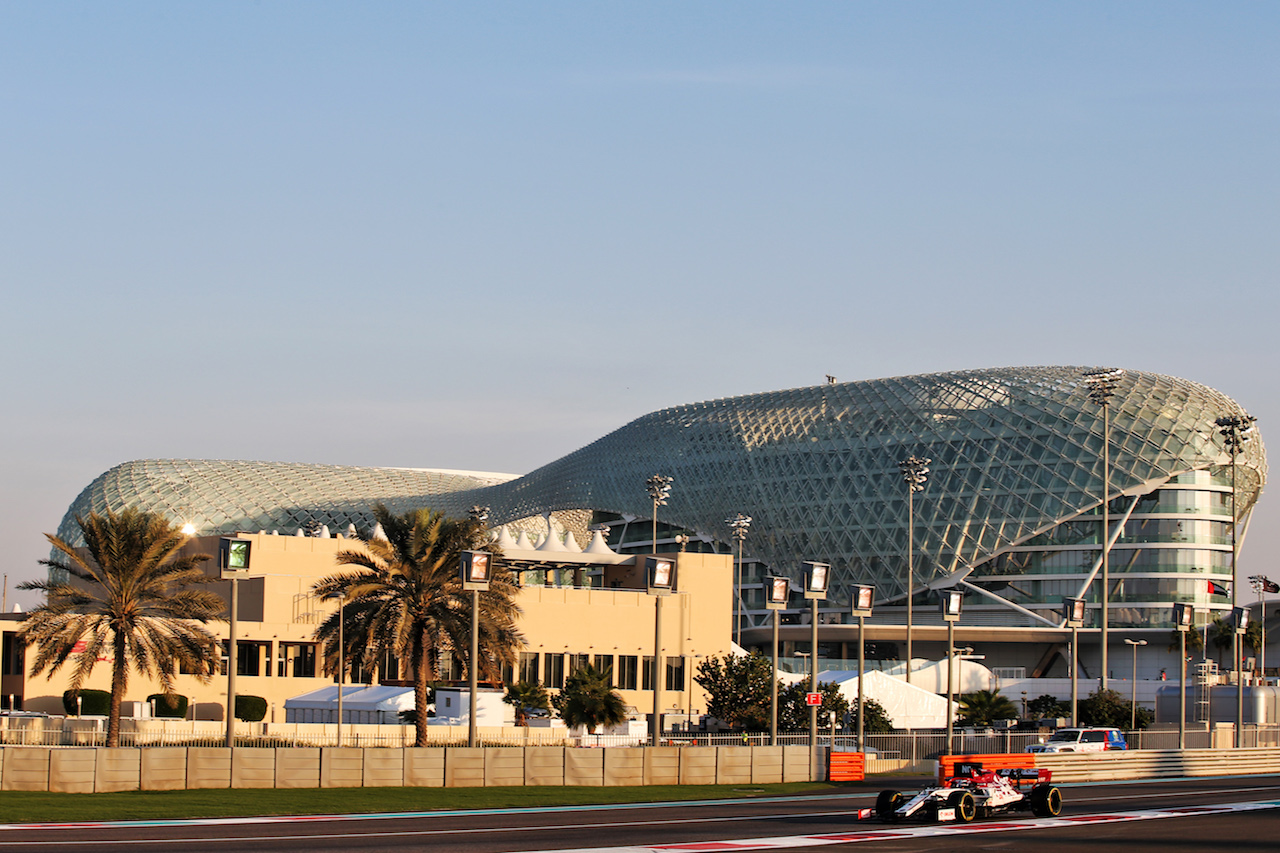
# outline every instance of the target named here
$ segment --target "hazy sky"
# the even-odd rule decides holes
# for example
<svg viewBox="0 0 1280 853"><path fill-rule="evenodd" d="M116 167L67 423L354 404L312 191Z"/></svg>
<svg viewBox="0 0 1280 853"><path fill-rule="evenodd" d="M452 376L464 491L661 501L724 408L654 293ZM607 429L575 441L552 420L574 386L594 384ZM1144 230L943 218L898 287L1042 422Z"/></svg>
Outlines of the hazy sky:
<svg viewBox="0 0 1280 853"><path fill-rule="evenodd" d="M0 567L14 582L43 574L44 541L77 493L106 468L137 457L228 458L528 472L657 407L822 382L1017 364L1100 364L1177 375L1222 389L1259 417L1263 436L1280 420L1277 274L1280 264L1280 3L689 2L641 3L0 2L0 269L5 311L0 436ZM1278 570L1280 508L1265 496L1244 552L1243 573Z"/></svg>

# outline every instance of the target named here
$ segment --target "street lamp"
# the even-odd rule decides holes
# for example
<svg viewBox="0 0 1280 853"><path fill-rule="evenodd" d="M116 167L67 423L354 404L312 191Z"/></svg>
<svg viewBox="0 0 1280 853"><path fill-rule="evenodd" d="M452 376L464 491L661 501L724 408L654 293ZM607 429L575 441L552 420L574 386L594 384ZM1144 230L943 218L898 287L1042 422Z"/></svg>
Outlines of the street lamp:
<svg viewBox="0 0 1280 853"><path fill-rule="evenodd" d="M1109 584L1110 520L1109 516L1110 490L1110 436L1109 401L1125 371L1119 368L1107 368L1087 372L1082 376L1088 387L1089 398L1103 410L1103 472L1102 517L1101 614L1101 649L1100 688L1106 690L1108 685Z"/></svg>
<svg viewBox="0 0 1280 853"><path fill-rule="evenodd" d="M673 477L655 474L646 480L646 489L653 503L652 520L652 546L651 553L657 554L657 507L665 506L670 495Z"/></svg>
<svg viewBox="0 0 1280 853"><path fill-rule="evenodd" d="M1078 663L1079 647L1078 643L1079 631L1083 624L1086 610L1086 600L1079 598L1063 598L1063 613L1066 626L1072 629L1071 652L1071 700L1070 711L1071 723L1073 727L1078 725Z"/></svg>
<svg viewBox="0 0 1280 853"><path fill-rule="evenodd" d="M1280 593L1280 586L1265 576L1259 575L1249 576L1250 582L1258 597L1260 618L1261 638L1259 649L1259 663L1258 672L1264 680L1266 675L1265 660L1266 638L1264 594L1269 593L1273 594ZM1262 680L1261 685L1266 683Z"/></svg>
<svg viewBox="0 0 1280 853"><path fill-rule="evenodd" d="M864 735L864 705L863 672L865 668L865 643L864 639L865 619L871 615L875 591L874 586L864 585L854 585L853 590L852 615L858 619L858 657L856 742L859 751L863 751Z"/></svg>
<svg viewBox="0 0 1280 853"><path fill-rule="evenodd" d="M662 672L661 638L662 630L662 601L663 597L676 591L676 566L673 560L648 556L645 560L645 568L648 594L654 596L655 604L655 644L653 660L653 713L651 723L651 735L652 745L656 747L660 745L661 731L661 695L662 685L660 679Z"/></svg>
<svg viewBox="0 0 1280 853"><path fill-rule="evenodd" d="M1132 685L1131 692L1131 720L1130 733L1136 729L1136 687L1137 677L1136 663L1137 647L1147 645L1147 639L1135 640L1125 638L1124 642L1132 647L1133 651Z"/></svg>
<svg viewBox="0 0 1280 853"><path fill-rule="evenodd" d="M1255 417L1242 413L1217 418L1215 423L1224 439L1224 446L1230 456L1231 467L1232 551L1232 610L1240 608L1237 577L1239 549L1239 538L1237 534L1239 523L1237 501L1237 458L1247 442L1251 441ZM1243 705L1242 650L1243 632L1237 630L1234 642L1234 650L1237 692L1237 718L1235 744L1237 749L1243 746Z"/></svg>
<svg viewBox="0 0 1280 853"><path fill-rule="evenodd" d="M772 670L770 676L771 703L770 708L770 746L777 746L777 702L778 698L777 679L779 635L779 612L787 606L789 591L789 579L784 577L772 576L766 578L766 608L772 612Z"/></svg>
<svg viewBox="0 0 1280 853"><path fill-rule="evenodd" d="M222 537L219 544L219 565L222 578L230 581L229 606L228 673L226 721L226 747L234 747L235 721L236 676L238 665L237 625L238 621L238 582L240 575L248 572L250 568L251 540Z"/></svg>
<svg viewBox="0 0 1280 853"><path fill-rule="evenodd" d="M953 704L953 674L955 649L954 644L954 624L961 616L963 592L956 589L940 590L940 613L947 626L948 664L946 684L947 690L947 738L946 742L948 755L952 754L954 721Z"/></svg>
<svg viewBox="0 0 1280 853"><path fill-rule="evenodd" d="M742 583L743 544L753 518L740 512L733 516L724 520L731 530L731 534L737 541L738 556L736 577L734 591L734 642L741 646L741 615L740 611ZM777 618L775 614L775 626Z"/></svg>
<svg viewBox="0 0 1280 853"><path fill-rule="evenodd" d="M914 494L923 490L930 470L927 466L933 461L929 458L912 455L898 464L908 491L906 574L907 616L906 649L906 683L911 684L913 653L913 605L914 583L913 579L914 545Z"/></svg>
<svg viewBox="0 0 1280 853"><path fill-rule="evenodd" d="M826 563L808 561L803 563L805 582L805 598L811 601L811 634L810 653L811 657L810 688L809 693L818 694L818 671L817 667L818 647L818 602L826 599L830 575L830 565ZM809 708L810 712L810 761L811 773L816 769L817 745L817 727L818 705L811 704Z"/></svg>
<svg viewBox="0 0 1280 853"><path fill-rule="evenodd" d="M1180 694L1179 715L1179 749L1185 749L1186 721L1186 638L1188 631L1192 628L1194 619L1194 605L1186 603L1174 603L1174 623L1180 639L1180 651L1179 656L1180 664L1179 687Z"/></svg>
<svg viewBox="0 0 1280 853"><path fill-rule="evenodd" d="M1238 606L1233 608L1232 615L1236 649L1237 697L1236 748L1243 748L1244 705L1243 698L1244 687L1242 654L1244 639L1250 619L1250 613L1247 607Z"/></svg>
<svg viewBox="0 0 1280 853"><path fill-rule="evenodd" d="M477 719L479 648L479 598L480 592L489 590L491 553L483 551L463 551L460 562L462 589L471 593L471 625L468 667L469 708L468 719L468 746L473 748L478 746L477 729Z"/></svg>

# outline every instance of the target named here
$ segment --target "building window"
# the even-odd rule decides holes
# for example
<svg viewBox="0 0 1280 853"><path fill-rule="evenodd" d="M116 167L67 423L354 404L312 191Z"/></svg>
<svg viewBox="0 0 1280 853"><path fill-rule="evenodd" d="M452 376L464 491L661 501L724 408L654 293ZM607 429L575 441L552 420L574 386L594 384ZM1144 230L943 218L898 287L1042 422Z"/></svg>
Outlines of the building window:
<svg viewBox="0 0 1280 853"><path fill-rule="evenodd" d="M620 689L633 690L637 689L638 657L633 655L618 656L615 683L616 687Z"/></svg>
<svg viewBox="0 0 1280 853"><path fill-rule="evenodd" d="M654 656L644 656L642 660L641 675L642 679L641 690L654 690L654 681L653 677L654 669Z"/></svg>
<svg viewBox="0 0 1280 853"><path fill-rule="evenodd" d="M519 658L519 664L518 681L530 684L535 684L539 683L539 654L522 652Z"/></svg>
<svg viewBox="0 0 1280 853"><path fill-rule="evenodd" d="M312 643L282 643L280 647L280 655L277 666L278 676L283 677L314 678L316 674L316 645Z"/></svg>
<svg viewBox="0 0 1280 853"><path fill-rule="evenodd" d="M665 658L665 684L664 689L670 691L685 691L685 660L683 656L671 656Z"/></svg>
<svg viewBox="0 0 1280 853"><path fill-rule="evenodd" d="M613 667L613 655L595 655L593 663L594 667L601 673L606 675L610 687L615 686L614 682Z"/></svg>
<svg viewBox="0 0 1280 853"><path fill-rule="evenodd" d="M560 689L564 686L564 656L560 654L549 653L545 656L544 685L548 688Z"/></svg>
<svg viewBox="0 0 1280 853"><path fill-rule="evenodd" d="M567 675L571 675L589 663L589 656L585 654L570 654L568 657L568 666Z"/></svg>

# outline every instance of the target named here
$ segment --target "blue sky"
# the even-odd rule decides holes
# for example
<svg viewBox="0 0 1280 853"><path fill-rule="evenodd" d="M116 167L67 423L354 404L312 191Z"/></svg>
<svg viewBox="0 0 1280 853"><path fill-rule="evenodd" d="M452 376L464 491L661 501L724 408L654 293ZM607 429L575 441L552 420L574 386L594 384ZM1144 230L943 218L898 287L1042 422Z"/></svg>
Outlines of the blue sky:
<svg viewBox="0 0 1280 853"><path fill-rule="evenodd" d="M1183 376L1222 389L1259 417L1263 437L1278 420L1277 273L1280 269L1280 7L1272 3L206 3L0 3L0 272L6 308L0 447L0 566L13 583L39 574L44 541L80 488L110 466L134 458L195 456L528 472L657 407L820 382L1016 364L1103 364ZM1268 569L1280 547L1279 513L1265 497L1243 555L1246 573Z"/></svg>

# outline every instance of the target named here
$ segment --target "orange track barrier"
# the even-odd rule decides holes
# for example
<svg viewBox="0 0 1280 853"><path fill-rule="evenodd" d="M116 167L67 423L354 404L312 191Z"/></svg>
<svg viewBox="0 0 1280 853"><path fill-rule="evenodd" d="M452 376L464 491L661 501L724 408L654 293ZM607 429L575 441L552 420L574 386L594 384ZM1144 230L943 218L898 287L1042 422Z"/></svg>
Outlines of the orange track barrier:
<svg viewBox="0 0 1280 853"><path fill-rule="evenodd" d="M865 754L858 752L832 752L830 756L829 781L863 781L865 777Z"/></svg>

